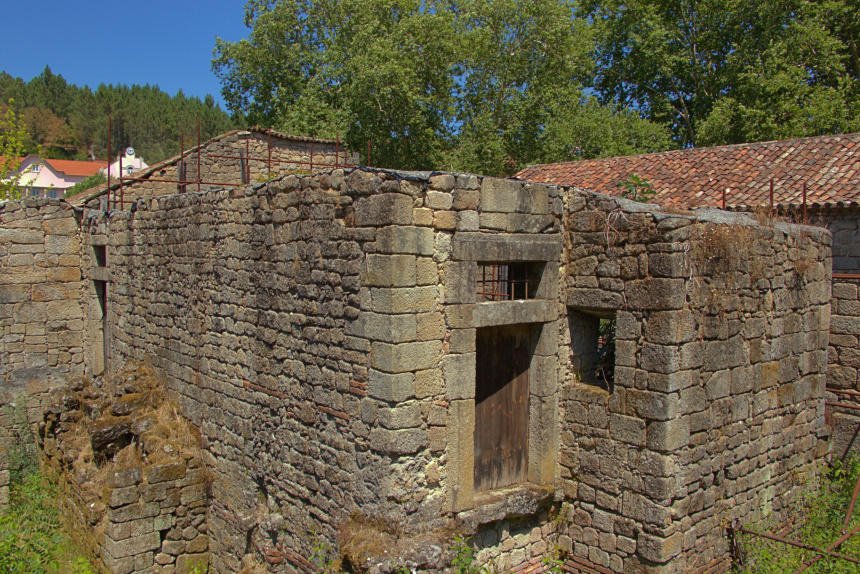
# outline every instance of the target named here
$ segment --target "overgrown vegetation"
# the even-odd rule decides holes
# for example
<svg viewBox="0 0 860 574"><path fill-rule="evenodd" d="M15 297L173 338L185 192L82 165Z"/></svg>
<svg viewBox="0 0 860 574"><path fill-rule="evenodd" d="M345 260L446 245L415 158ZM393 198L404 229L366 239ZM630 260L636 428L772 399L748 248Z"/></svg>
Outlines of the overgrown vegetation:
<svg viewBox="0 0 860 574"><path fill-rule="evenodd" d="M842 534L849 504L860 473L860 457L855 457L844 463L838 462L831 467L823 481L820 491L809 497L802 511L802 526L794 533L785 537L819 548L829 548ZM747 534L738 534L743 565L741 572L745 574L780 574L794 571L816 556L814 552ZM806 572L813 574L854 574L860 570L860 565L833 557L819 559ZM860 559L860 532L844 542L835 552ZM848 525L846 531L860 526L860 508L856 508ZM774 525L762 524L748 529L767 532Z"/></svg>
<svg viewBox="0 0 860 574"><path fill-rule="evenodd" d="M64 195L67 198L78 194L86 190L104 183L106 183L106 178L104 174L100 173L96 173L75 184L66 191Z"/></svg>
<svg viewBox="0 0 860 574"><path fill-rule="evenodd" d="M7 574L90 574L94 572L89 562L78 553L62 528L59 514L57 485L48 477L38 472L35 438L27 423L23 407L14 411L16 424L9 451L11 487L10 505L8 510L0 514L0 572Z"/></svg>
<svg viewBox="0 0 860 574"><path fill-rule="evenodd" d="M649 181L635 174L631 174L627 180L618 183L617 187L622 188L621 197L627 198L637 202L644 203L649 203L656 193Z"/></svg>

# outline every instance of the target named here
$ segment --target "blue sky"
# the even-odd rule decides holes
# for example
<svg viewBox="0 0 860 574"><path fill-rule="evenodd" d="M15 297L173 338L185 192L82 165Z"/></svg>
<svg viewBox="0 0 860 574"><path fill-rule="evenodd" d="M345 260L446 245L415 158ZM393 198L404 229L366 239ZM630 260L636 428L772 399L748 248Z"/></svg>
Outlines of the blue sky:
<svg viewBox="0 0 860 574"><path fill-rule="evenodd" d="M243 24L245 0L218 1L176 0L171 2L163 0L111 1L32 0L3 2L4 31L0 36L0 70L27 81L40 74L47 64L70 83L95 89L99 84L154 84L173 96L181 88L186 95L203 98L208 92L224 107L220 92L220 83L210 69L216 35L231 42L246 37L249 31Z"/></svg>

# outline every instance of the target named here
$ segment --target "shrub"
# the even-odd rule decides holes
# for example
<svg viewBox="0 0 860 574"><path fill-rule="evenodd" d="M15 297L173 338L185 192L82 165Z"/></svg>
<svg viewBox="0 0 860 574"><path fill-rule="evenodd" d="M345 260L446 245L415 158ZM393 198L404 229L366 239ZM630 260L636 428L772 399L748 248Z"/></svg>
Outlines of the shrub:
<svg viewBox="0 0 860 574"><path fill-rule="evenodd" d="M802 510L803 524L795 534L789 534L787 538L823 549L828 547L841 536L844 521L860 470L860 457L856 457L844 463L838 462L831 467L819 490ZM814 552L747 534L739 534L744 565L742 574L774 574L795 571L806 561L817 556ZM827 557L819 560L805 572L812 574L846 574L858 572L858 565L839 558ZM860 532L840 546L835 552L860 559ZM860 508L855 508L848 531L860 525Z"/></svg>

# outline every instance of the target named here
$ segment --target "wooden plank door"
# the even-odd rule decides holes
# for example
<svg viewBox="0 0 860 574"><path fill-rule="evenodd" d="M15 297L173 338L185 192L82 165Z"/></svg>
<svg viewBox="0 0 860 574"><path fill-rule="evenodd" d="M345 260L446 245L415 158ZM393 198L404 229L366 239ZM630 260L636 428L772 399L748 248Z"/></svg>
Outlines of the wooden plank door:
<svg viewBox="0 0 860 574"><path fill-rule="evenodd" d="M478 328L476 335L476 407L474 445L474 488L476 492L490 490L525 481L527 477L528 453L529 371L531 350L530 337L531 329L528 324L498 327Z"/></svg>

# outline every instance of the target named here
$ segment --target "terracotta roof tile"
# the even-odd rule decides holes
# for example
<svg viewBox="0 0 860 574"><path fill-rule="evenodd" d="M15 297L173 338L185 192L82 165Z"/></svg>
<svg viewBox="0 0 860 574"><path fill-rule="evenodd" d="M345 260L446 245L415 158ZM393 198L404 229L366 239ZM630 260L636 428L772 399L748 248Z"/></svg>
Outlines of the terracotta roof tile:
<svg viewBox="0 0 860 574"><path fill-rule="evenodd" d="M51 166L55 171L64 173L70 176L80 176L87 177L98 173L99 169L108 167L106 162L80 161L52 159L42 159L43 162Z"/></svg>
<svg viewBox="0 0 860 574"><path fill-rule="evenodd" d="M860 133L704 148L696 148L640 155L530 166L517 174L519 178L536 182L583 187L597 192L618 195L618 184L636 175L649 181L657 192L654 202L692 207L721 205L723 189L729 188L726 198L727 205L760 205L768 202L770 179L774 180L775 201L781 203L799 203L802 196L802 184L806 181L809 200L824 203L860 200L860 158L856 149L860 143Z"/></svg>

